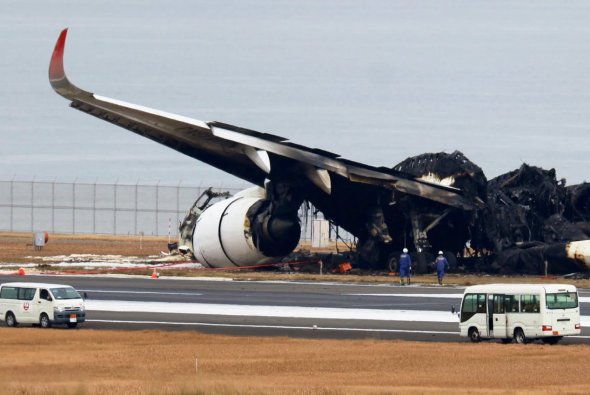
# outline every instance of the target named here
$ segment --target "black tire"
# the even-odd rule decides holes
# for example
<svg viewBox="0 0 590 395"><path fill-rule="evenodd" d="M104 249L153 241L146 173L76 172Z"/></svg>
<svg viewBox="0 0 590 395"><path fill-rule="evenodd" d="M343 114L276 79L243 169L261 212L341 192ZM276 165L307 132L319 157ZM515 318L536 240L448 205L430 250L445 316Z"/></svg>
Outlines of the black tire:
<svg viewBox="0 0 590 395"><path fill-rule="evenodd" d="M14 315L12 312L7 312L5 318L5 322L7 327L16 327L18 324Z"/></svg>
<svg viewBox="0 0 590 395"><path fill-rule="evenodd" d="M40 316L40 321L39 321L41 328L49 328L51 327L51 323L47 314L43 313Z"/></svg>
<svg viewBox="0 0 590 395"><path fill-rule="evenodd" d="M422 274L427 273L428 269L428 262L429 264L428 258L425 252L417 252L413 254L412 259L412 274Z"/></svg>
<svg viewBox="0 0 590 395"><path fill-rule="evenodd" d="M555 336L553 337L546 337L542 338L542 342L545 344L554 345L558 343L562 338L561 336Z"/></svg>
<svg viewBox="0 0 590 395"><path fill-rule="evenodd" d="M468 332L468 336L471 342L476 343L480 342L481 340L481 338L478 329L474 327L471 327Z"/></svg>
<svg viewBox="0 0 590 395"><path fill-rule="evenodd" d="M516 328L514 332L514 339L517 344L525 344L528 342L526 337L522 329L520 328Z"/></svg>
<svg viewBox="0 0 590 395"><path fill-rule="evenodd" d="M388 268L390 272L395 273L399 272L399 253L395 252L391 254L390 254L387 261Z"/></svg>
<svg viewBox="0 0 590 395"><path fill-rule="evenodd" d="M67 323L67 327L71 329L73 329L77 327L78 323L77 322L75 323Z"/></svg>

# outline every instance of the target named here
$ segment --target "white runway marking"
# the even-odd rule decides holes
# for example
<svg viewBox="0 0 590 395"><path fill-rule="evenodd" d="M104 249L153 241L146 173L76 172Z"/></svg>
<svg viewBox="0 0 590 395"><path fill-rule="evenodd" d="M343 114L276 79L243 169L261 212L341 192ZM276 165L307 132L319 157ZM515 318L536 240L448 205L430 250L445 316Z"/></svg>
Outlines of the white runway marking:
<svg viewBox="0 0 590 395"><path fill-rule="evenodd" d="M308 307L294 306L268 306L223 304L189 303L148 302L132 301L101 300L86 300L86 310L91 311L133 312L160 313L235 316L253 316L283 318L301 318L361 320L396 321L427 322L437 322L458 323L458 317L449 312L439 311L411 310L361 309ZM581 316L580 324L584 327L590 327L590 316Z"/></svg>
<svg viewBox="0 0 590 395"><path fill-rule="evenodd" d="M463 294L454 294L450 293L444 294L410 294L388 293L347 293L342 295L355 296L365 296L388 297L405 297L428 298L441 298L458 299L462 299ZM579 303L590 303L590 297L579 297Z"/></svg>
<svg viewBox="0 0 590 395"><path fill-rule="evenodd" d="M194 293L172 292L146 291L139 291L117 290L90 290L78 289L78 292L102 293L106 293L129 294L145 294L166 295L170 295L191 296L202 296L202 293Z"/></svg>
<svg viewBox="0 0 590 395"><path fill-rule="evenodd" d="M191 326L229 327L255 328L258 329L285 329L329 331L371 332L401 333L441 334L459 335L459 332L443 331L428 331L414 330L392 329L377 329L355 328L328 327L296 326L266 325L232 324L210 323L175 322L159 321L142 321L120 320L110 320L90 319L85 322L110 323L141 324L151 324L168 325Z"/></svg>
<svg viewBox="0 0 590 395"><path fill-rule="evenodd" d="M355 296L366 296L389 297L405 297L440 298L444 298L461 299L464 294L408 294L386 293L348 293L342 295Z"/></svg>
<svg viewBox="0 0 590 395"><path fill-rule="evenodd" d="M86 309L90 311L139 312L186 314L217 315L230 316L256 316L290 318L346 319L350 320L354 319L369 320L392 321L447 322L458 323L457 316L449 312L437 311L366 309L331 308L288 306L264 306L223 304L189 303L146 302L132 301L100 300L86 300Z"/></svg>

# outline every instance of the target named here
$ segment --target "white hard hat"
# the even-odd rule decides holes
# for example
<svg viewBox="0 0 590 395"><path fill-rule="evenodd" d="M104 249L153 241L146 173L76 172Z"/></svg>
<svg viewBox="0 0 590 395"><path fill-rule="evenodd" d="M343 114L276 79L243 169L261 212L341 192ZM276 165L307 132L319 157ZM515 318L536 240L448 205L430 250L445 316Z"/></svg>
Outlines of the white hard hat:
<svg viewBox="0 0 590 395"><path fill-rule="evenodd" d="M444 252L440 251L439 250L438 255L443 255L443 253Z"/></svg>
<svg viewBox="0 0 590 395"><path fill-rule="evenodd" d="M407 248L403 248L403 252L406 253L408 252L408 249Z"/></svg>

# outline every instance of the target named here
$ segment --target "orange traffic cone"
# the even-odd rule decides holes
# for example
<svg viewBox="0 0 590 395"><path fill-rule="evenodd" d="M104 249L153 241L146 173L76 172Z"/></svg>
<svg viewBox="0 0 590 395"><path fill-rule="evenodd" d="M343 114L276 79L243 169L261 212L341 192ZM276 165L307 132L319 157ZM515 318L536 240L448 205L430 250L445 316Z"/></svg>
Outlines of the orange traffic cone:
<svg viewBox="0 0 590 395"><path fill-rule="evenodd" d="M24 268L19 268L17 272L18 275L20 276L24 276L26 274Z"/></svg>
<svg viewBox="0 0 590 395"><path fill-rule="evenodd" d="M151 274L151 278L154 279L155 279L159 278L159 274L157 272L155 268L153 269L153 273Z"/></svg>

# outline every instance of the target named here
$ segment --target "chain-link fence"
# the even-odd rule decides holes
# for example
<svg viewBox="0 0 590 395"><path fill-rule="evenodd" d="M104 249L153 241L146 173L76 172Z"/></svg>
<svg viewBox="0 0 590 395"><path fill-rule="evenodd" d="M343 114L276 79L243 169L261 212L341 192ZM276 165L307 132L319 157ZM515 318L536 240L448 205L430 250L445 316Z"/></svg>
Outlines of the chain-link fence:
<svg viewBox="0 0 590 395"><path fill-rule="evenodd" d="M0 181L0 231L23 232L48 231L52 233L132 235L170 235L174 237L178 236L178 226L196 200L206 188L179 184L174 186L157 183L148 185L139 183L131 184L117 183L113 184L78 182L68 183L64 182L26 181L10 180L12 181ZM302 231L301 240L311 240L313 231L312 219L315 219L314 208L308 205L303 205L300 212ZM239 192L242 188L214 188L215 193L227 191L232 195Z"/></svg>
<svg viewBox="0 0 590 395"><path fill-rule="evenodd" d="M178 225L194 202L206 188L179 185L174 186L155 184L151 185L135 184L108 184L76 182L72 183L32 181L13 181L0 181L0 229L7 231L49 231L53 233L110 234L119 235L130 234L161 235L178 235ZM226 188L232 194L238 193L239 188Z"/></svg>

